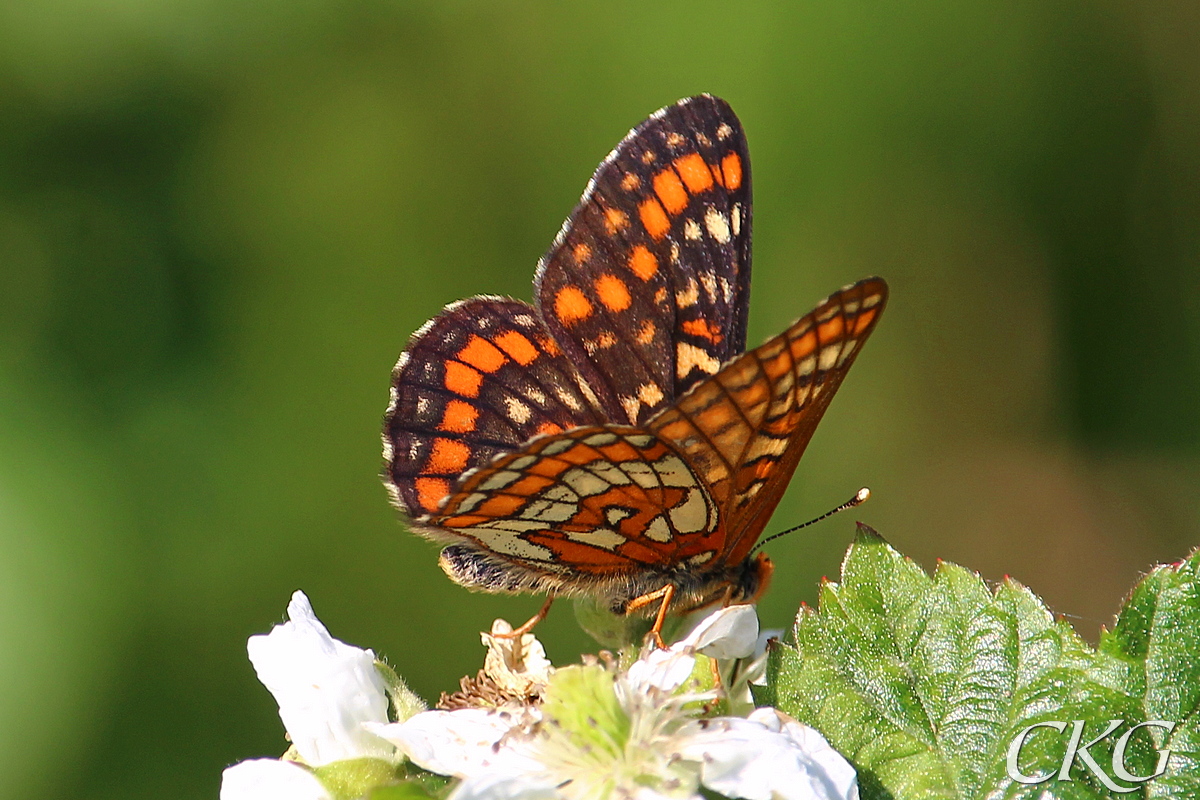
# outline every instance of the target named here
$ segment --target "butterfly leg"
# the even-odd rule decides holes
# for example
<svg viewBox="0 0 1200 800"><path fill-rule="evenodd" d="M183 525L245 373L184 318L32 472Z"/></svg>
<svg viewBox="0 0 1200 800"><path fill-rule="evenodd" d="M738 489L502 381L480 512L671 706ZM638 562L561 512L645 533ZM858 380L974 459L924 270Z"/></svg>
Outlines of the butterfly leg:
<svg viewBox="0 0 1200 800"><path fill-rule="evenodd" d="M668 584L662 588L636 598L629 602L626 608L626 614L650 604L656 600L662 600L650 633L659 649L667 649L661 635L661 630L664 624L666 615L675 592L675 585Z"/></svg>
<svg viewBox="0 0 1200 800"><path fill-rule="evenodd" d="M555 598L552 594L546 600L537 613L519 627L508 633L492 634L496 638L506 639L519 637L529 632L539 623L545 619L552 604Z"/></svg>

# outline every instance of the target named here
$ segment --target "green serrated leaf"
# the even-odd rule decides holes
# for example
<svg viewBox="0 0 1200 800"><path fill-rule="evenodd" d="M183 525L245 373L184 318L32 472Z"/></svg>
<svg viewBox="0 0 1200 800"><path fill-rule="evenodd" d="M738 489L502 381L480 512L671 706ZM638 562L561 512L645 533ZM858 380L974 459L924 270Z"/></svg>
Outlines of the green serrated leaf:
<svg viewBox="0 0 1200 800"><path fill-rule="evenodd" d="M1095 651L1024 586L1007 578L992 591L976 573L941 561L931 577L893 549L872 530L863 527L844 560L840 583L822 582L818 610L801 608L789 643L775 643L768 656L767 683L756 696L820 730L859 770L862 797L892 800L1033 798L1070 800L1135 796L1195 800L1200 792L1200 556L1151 572L1129 596L1114 628ZM1085 751L1101 766L1100 775L1078 756L1058 779L1078 719L1081 745L1101 735L1115 719L1120 726ZM1050 779L1030 786L1009 775L1008 748L1020 732L1038 723L1053 723L1064 729L1034 727L1019 752L1019 772ZM1173 732L1143 726L1127 737L1123 762L1113 765L1114 751L1123 733L1151 719L1176 722ZM1165 774L1149 782L1137 779L1153 773L1163 748L1172 750ZM1121 767L1136 779L1122 780Z"/></svg>

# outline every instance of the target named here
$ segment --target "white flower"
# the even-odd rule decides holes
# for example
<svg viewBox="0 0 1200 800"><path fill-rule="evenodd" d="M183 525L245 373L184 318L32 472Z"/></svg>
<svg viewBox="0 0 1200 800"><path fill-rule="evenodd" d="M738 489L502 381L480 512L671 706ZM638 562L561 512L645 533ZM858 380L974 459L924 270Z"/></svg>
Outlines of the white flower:
<svg viewBox="0 0 1200 800"><path fill-rule="evenodd" d="M701 782L708 788L727 796L752 800L840 800L857 800L858 794L855 771L846 760L833 750L818 732L773 709L761 707L746 718L729 717L691 722L679 734L678 757L701 763Z"/></svg>
<svg viewBox="0 0 1200 800"><path fill-rule="evenodd" d="M271 759L255 759L241 762L224 770L220 792L220 800L333 800L331 796L317 778L306 768L295 763Z"/></svg>
<svg viewBox="0 0 1200 800"><path fill-rule="evenodd" d="M751 656L758 636L758 622L752 606L723 608L706 618L684 639L666 650L649 649L623 673L597 665L562 668L552 674L541 706L525 713L480 709L424 712L402 723L370 728L394 743L421 767L463 779L450 800L576 800L699 798L700 785L729 796L758 800L858 800L855 770L814 731L771 709L759 709L748 717L699 718L706 704L720 694L691 681L694 674L709 675L708 669L697 671L697 653L723 660Z"/></svg>
<svg viewBox="0 0 1200 800"><path fill-rule="evenodd" d="M296 750L307 765L318 766L341 760L365 757L395 759L394 747L363 728L364 722L387 722L388 702L385 683L376 668L374 653L335 640L316 617L306 596L298 590L293 595L288 607L289 622L275 626L269 634L250 637L247 646L248 654L260 680L275 697L283 723Z"/></svg>

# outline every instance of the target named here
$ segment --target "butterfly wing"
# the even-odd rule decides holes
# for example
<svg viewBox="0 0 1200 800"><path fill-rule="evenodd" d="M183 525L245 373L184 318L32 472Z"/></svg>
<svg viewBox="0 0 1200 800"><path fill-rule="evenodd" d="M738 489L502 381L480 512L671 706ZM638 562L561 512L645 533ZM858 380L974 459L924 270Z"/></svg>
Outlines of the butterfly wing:
<svg viewBox="0 0 1200 800"><path fill-rule="evenodd" d="M532 591L563 588L570 591L604 580L631 581L645 571L661 572L695 558L712 559L721 542L716 504L699 479L676 452L654 435L635 428L609 425L585 427L537 439L467 476L428 524L436 529L430 534L454 545L443 554L443 566L459 583L492 591Z"/></svg>
<svg viewBox="0 0 1200 800"><path fill-rule="evenodd" d="M639 424L744 349L749 297L751 212L749 159L742 127L727 103L703 94L662 109L632 131L602 163L537 271L534 293L547 326L599 398L611 420Z"/></svg>
<svg viewBox="0 0 1200 800"><path fill-rule="evenodd" d="M395 504L413 518L434 512L462 473L488 463L498 453L514 450L533 436L605 421L594 394L584 385L531 306L515 300L479 297L452 304L414 335L392 374L391 400L385 418L383 436L385 461L384 478Z"/></svg>
<svg viewBox="0 0 1200 800"><path fill-rule="evenodd" d="M734 360L648 422L646 426L681 452L719 506L726 537L718 563L737 563L746 557L782 496L803 453L825 411L885 306L888 286L881 278L870 278L836 292L779 335Z"/></svg>

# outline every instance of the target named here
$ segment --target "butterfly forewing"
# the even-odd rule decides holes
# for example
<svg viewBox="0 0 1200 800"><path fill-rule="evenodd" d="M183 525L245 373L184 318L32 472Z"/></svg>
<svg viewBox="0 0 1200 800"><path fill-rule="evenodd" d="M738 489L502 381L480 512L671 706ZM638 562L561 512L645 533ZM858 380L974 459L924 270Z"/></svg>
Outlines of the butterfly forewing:
<svg viewBox="0 0 1200 800"><path fill-rule="evenodd" d="M585 195L539 267L535 291L548 327L595 391L612 419L638 424L671 402L696 382L715 373L721 364L744 349L749 297L750 251L750 167L742 127L724 100L701 95L663 109L633 131L598 168Z"/></svg>
<svg viewBox="0 0 1200 800"><path fill-rule="evenodd" d="M434 511L462 473L489 462L498 453L512 451L533 436L605 421L594 397L580 382L567 357L554 342L532 306L515 300L481 297L452 304L414 336L393 374L393 399L385 419L385 476L397 504L414 518Z"/></svg>
<svg viewBox="0 0 1200 800"><path fill-rule="evenodd" d="M726 537L722 559L734 563L745 557L773 512L825 410L886 304L887 288L883 281L872 277L833 294L780 335L729 363L716 375L698 384L676 404L649 421L647 426L682 452L720 507Z"/></svg>

